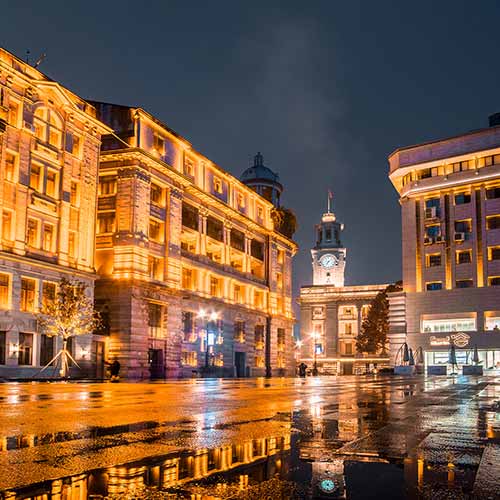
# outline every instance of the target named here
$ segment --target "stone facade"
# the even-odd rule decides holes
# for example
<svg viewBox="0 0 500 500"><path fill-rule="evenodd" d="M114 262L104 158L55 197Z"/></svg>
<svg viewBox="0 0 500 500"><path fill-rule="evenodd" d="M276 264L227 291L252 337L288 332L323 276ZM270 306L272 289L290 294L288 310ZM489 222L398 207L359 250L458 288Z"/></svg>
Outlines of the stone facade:
<svg viewBox="0 0 500 500"><path fill-rule="evenodd" d="M500 363L500 304L499 300L500 270L500 127L494 126L459 136L396 150L389 158L391 180L400 195L402 226L403 293L391 297L391 351L394 362L401 345L405 340L414 350L422 348L426 364L445 364L447 352L453 342L459 350L459 364L467 363L470 350L477 346L484 368L491 368ZM400 308L403 303L405 321L402 321Z"/></svg>
<svg viewBox="0 0 500 500"><path fill-rule="evenodd" d="M133 378L193 376L202 372L214 375L237 376L282 375L294 373L293 364L291 262L297 246L273 229L271 217L272 204L213 163L194 149L189 142L142 109L94 102L101 120L114 128L115 134L104 139L101 153L97 225L96 264L100 279L95 287L98 306L109 319L110 339L110 357L117 356L122 364L124 375Z"/></svg>
<svg viewBox="0 0 500 500"><path fill-rule="evenodd" d="M55 293L57 283L63 277L80 280L87 284L89 294L93 294L94 272L94 253L97 174L101 134L110 130L95 118L95 109L77 96L4 50L0 48L0 204L2 215L0 222L0 377L30 377L36 374L59 349L59 339L49 339L39 333L35 316L44 300ZM103 337L89 335L74 339L71 346L75 358L82 368L78 375L97 376L96 365L102 372L105 344Z"/></svg>

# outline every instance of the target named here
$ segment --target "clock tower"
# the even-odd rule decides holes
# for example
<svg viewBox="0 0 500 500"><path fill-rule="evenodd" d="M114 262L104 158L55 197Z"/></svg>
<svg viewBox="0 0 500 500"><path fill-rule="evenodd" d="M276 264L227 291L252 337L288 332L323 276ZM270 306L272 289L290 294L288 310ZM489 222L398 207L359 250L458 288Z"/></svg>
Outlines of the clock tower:
<svg viewBox="0 0 500 500"><path fill-rule="evenodd" d="M328 204L328 211L322 215L321 223L316 226L316 244L311 251L312 256L313 276L313 285L331 285L337 287L344 287L344 281L346 249L343 246L340 237L344 225L338 222L334 213L330 211L330 203L331 195L329 195Z"/></svg>

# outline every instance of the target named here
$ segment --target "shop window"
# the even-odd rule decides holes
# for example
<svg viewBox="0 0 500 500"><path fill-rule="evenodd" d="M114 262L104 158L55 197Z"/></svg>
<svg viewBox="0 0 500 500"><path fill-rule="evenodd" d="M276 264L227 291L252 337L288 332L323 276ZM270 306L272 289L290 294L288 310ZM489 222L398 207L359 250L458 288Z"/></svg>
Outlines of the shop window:
<svg viewBox="0 0 500 500"><path fill-rule="evenodd" d="M20 332L19 335L18 365L25 366L31 366L33 363L33 334Z"/></svg>
<svg viewBox="0 0 500 500"><path fill-rule="evenodd" d="M427 319L422 321L422 328L424 333L443 333L447 332L470 331L476 331L476 322L475 318L454 318L452 319Z"/></svg>

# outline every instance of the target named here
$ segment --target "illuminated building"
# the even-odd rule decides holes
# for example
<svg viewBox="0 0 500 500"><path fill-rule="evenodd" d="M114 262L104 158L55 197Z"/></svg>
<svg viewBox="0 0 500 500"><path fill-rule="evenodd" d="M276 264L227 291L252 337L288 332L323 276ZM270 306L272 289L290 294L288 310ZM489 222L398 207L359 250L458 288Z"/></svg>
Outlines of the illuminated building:
<svg viewBox="0 0 500 500"><path fill-rule="evenodd" d="M490 117L490 127L477 130L453 137L398 149L389 156L390 179L400 196L402 220L402 234L403 292L391 295L391 357L394 362L401 345L406 341L414 350L422 348L426 365L447 365L451 342L456 346L458 365L472 364L471 351L476 345L483 368L492 368L500 364L500 123L498 114Z"/></svg>
<svg viewBox="0 0 500 500"><path fill-rule="evenodd" d="M291 262L296 249L295 243L275 230L271 216L274 205L195 150L189 142L143 109L94 102L101 120L113 127L115 134L103 139L99 176L96 253L97 271L101 277L96 287L97 305L109 316L110 340L110 357L118 356L126 376L135 378L189 376L200 372L228 376L251 376L293 374L291 283Z"/></svg>
<svg viewBox="0 0 500 500"><path fill-rule="evenodd" d="M316 226L316 244L312 250L313 284L301 287L300 300L301 361L312 368L316 365L320 374L360 374L378 367L389 360L379 354L369 355L356 351L356 338L372 301L378 293L386 288L384 284L376 285L344 286L344 276L346 260L346 250L341 241L342 224L338 222L335 215L328 206L328 211L322 216L321 223Z"/></svg>
<svg viewBox="0 0 500 500"><path fill-rule="evenodd" d="M0 261L0 377L29 377L37 373L53 356L61 346L62 341L42 335L37 331L36 315L44 301L54 296L57 282L63 277L77 279L89 285L89 293L93 293L95 224L96 184L101 134L111 131L95 118L95 109L83 100L36 69L0 48L0 205L1 213L0 230L1 238ZM90 335L72 339L69 348L85 374L95 376L93 365L104 359L104 345L102 338Z"/></svg>

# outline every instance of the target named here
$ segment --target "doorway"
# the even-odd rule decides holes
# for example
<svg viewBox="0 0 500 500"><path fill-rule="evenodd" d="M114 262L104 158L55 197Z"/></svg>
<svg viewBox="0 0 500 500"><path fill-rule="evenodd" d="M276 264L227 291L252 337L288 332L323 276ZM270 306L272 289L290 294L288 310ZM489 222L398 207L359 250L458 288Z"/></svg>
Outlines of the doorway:
<svg viewBox="0 0 500 500"><path fill-rule="evenodd" d="M100 341L95 341L95 368L96 369L95 376L97 379L104 379L104 365L105 347L105 343Z"/></svg>
<svg viewBox="0 0 500 500"><path fill-rule="evenodd" d="M162 349L149 349L148 356L149 360L150 368L151 379L158 379L165 378L164 358Z"/></svg>
<svg viewBox="0 0 500 500"><path fill-rule="evenodd" d="M246 376L246 353L242 352L235 352L235 357L236 377L238 378L242 378Z"/></svg>
<svg viewBox="0 0 500 500"><path fill-rule="evenodd" d="M343 374L346 375L353 375L353 363L345 362L347 363L343 363Z"/></svg>

